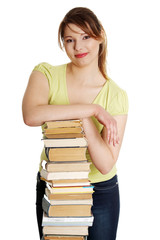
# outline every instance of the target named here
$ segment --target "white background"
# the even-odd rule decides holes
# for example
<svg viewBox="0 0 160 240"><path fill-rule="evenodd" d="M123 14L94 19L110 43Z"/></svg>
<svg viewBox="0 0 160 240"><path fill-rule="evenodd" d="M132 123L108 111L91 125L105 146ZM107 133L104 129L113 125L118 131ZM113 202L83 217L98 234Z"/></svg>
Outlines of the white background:
<svg viewBox="0 0 160 240"><path fill-rule="evenodd" d="M1 169L0 174L1 194L0 201L1 211L0 215L1 225L1 239L31 239L38 240L38 230L36 220L35 201L36 191L36 176L38 169L40 154L42 147L40 127L27 127L23 122L21 110L22 98L31 72L34 66L41 62L48 62L54 65L64 63L69 61L65 55L58 46L57 39L58 26L67 11L74 7L85 6L94 11L103 24L108 38L108 66L109 76L120 86L127 91L129 99L129 115L123 144L117 165L120 185L121 201L121 211L117 239L122 240L155 240L160 239L159 225L160 211L159 162L160 158L159 153L160 146L159 137L160 130L159 125L160 120L159 107L160 100L159 95L160 67L159 69L160 41L159 24L160 20L158 0L147 1L141 0L113 0L102 1L84 0L69 0L65 1L43 0L22 1L18 0L6 1L1 4L0 11L1 36L0 43L1 92L0 96L1 130Z"/></svg>

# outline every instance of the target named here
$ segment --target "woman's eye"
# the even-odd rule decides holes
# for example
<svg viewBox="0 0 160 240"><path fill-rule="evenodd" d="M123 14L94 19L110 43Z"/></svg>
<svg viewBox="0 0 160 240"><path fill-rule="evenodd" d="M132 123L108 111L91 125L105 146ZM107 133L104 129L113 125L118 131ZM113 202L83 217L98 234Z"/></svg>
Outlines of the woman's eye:
<svg viewBox="0 0 160 240"><path fill-rule="evenodd" d="M67 38L66 43L70 43L74 41L72 39L68 39Z"/></svg>
<svg viewBox="0 0 160 240"><path fill-rule="evenodd" d="M85 40L90 38L90 36L88 35L86 35L82 38Z"/></svg>

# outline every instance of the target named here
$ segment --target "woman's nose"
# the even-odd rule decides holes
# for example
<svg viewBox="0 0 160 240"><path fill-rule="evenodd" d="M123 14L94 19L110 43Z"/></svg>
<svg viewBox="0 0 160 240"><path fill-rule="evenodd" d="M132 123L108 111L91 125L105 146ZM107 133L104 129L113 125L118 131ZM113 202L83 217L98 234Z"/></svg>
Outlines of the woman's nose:
<svg viewBox="0 0 160 240"><path fill-rule="evenodd" d="M82 45L81 41L75 41L74 49L77 51L80 51L82 49Z"/></svg>

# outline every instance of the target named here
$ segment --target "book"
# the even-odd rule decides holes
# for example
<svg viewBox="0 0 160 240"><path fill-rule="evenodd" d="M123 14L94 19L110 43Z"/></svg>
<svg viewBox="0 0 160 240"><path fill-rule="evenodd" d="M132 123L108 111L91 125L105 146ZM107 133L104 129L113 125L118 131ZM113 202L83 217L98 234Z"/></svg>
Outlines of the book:
<svg viewBox="0 0 160 240"><path fill-rule="evenodd" d="M73 193L93 193L93 186L89 185L91 186L82 186L76 187L78 186L70 187L51 187L47 185L48 189L49 189L51 194L58 194Z"/></svg>
<svg viewBox="0 0 160 240"><path fill-rule="evenodd" d="M89 180L87 179L67 179L51 180L46 180L46 179L41 177L41 180L45 181L48 184L52 187L63 187L67 186L65 187L78 186L90 186L91 184Z"/></svg>
<svg viewBox="0 0 160 240"><path fill-rule="evenodd" d="M91 205L51 205L44 197L42 201L42 206L43 210L49 218L50 217L70 217L83 216L88 217L92 215L91 212Z"/></svg>
<svg viewBox="0 0 160 240"><path fill-rule="evenodd" d="M87 160L86 155L87 148L86 146L84 147L80 147L58 148L45 148L45 151L49 161L63 162L68 161L83 161Z"/></svg>
<svg viewBox="0 0 160 240"><path fill-rule="evenodd" d="M85 236L74 236L68 235L69 236L64 236L60 235L62 236L58 235L46 235L42 237L42 240L87 240L87 237Z"/></svg>
<svg viewBox="0 0 160 240"><path fill-rule="evenodd" d="M73 127L59 127L51 128L45 127L43 133L46 138L74 138L78 137L78 138L86 136L85 135L83 131L83 128L80 126L76 126L78 127L71 126Z"/></svg>
<svg viewBox="0 0 160 240"><path fill-rule="evenodd" d="M86 171L90 171L90 166L91 162L87 162L88 161L84 162L74 162L70 163L70 162L65 163L61 162L57 163L53 162L46 162L45 169L49 172L67 172L67 171L71 172L75 172L79 171L77 172Z"/></svg>
<svg viewBox="0 0 160 240"><path fill-rule="evenodd" d="M88 178L89 171L75 172L49 172L42 168L42 170L40 172L41 177L45 178L47 180L65 179L84 179Z"/></svg>
<svg viewBox="0 0 160 240"><path fill-rule="evenodd" d="M87 217L46 217L48 216L44 213L43 212L42 226L92 226L93 222L93 216Z"/></svg>
<svg viewBox="0 0 160 240"><path fill-rule="evenodd" d="M43 234L46 235L50 234L67 235L78 235L83 236L84 234L84 236L88 235L88 226L71 226L73 227L67 226L44 226L43 229Z"/></svg>
<svg viewBox="0 0 160 240"><path fill-rule="evenodd" d="M90 186L91 184L89 180L87 179L73 179L73 182L72 179L64 179L64 181L62 180L51 180L47 181L47 180L41 177L41 180L45 181L48 184L52 187L65 187L80 186ZM69 181L70 180L72 181Z"/></svg>
<svg viewBox="0 0 160 240"><path fill-rule="evenodd" d="M48 139L54 139L63 138L61 139L68 138L66 139L73 138L81 138L85 136L83 133L70 133L62 134L64 133L60 134L56 134L48 133L44 133L44 136Z"/></svg>
<svg viewBox="0 0 160 240"><path fill-rule="evenodd" d="M82 121L80 119L77 119L73 120L65 120L49 121L45 122L45 127L47 128L51 128L66 127L81 127L82 125Z"/></svg>
<svg viewBox="0 0 160 240"><path fill-rule="evenodd" d="M77 194L75 193L69 194L71 193L61 194L51 194L48 188L46 188L45 191L45 193L49 200L80 200L91 199L92 197L92 193L81 193Z"/></svg>
<svg viewBox="0 0 160 240"><path fill-rule="evenodd" d="M75 138L67 139L69 138L65 139L42 139L44 142L44 146L47 147L86 147L87 145L87 141L85 137L81 138Z"/></svg>
<svg viewBox="0 0 160 240"><path fill-rule="evenodd" d="M42 201L43 215L42 225L43 227L43 240L59 239L64 240L87 240L86 236L88 235L88 227L93 225L93 217L91 212L91 208L93 204L92 194L93 192L93 187L88 178L91 162L88 162L86 155L88 145L83 128L81 119L71 120L46 122L43 126L43 139L45 151L48 161L43 160L42 162L41 179L47 183L46 185L45 194Z"/></svg>
<svg viewBox="0 0 160 240"><path fill-rule="evenodd" d="M75 236L71 235L73 236L69 235L68 236L64 236L60 235L62 236L58 235L47 235L43 236L41 240L87 240L87 236Z"/></svg>
<svg viewBox="0 0 160 240"><path fill-rule="evenodd" d="M44 132L42 133L49 134L54 134L52 135L57 134L61 134L76 133L83 133L83 128L81 127L59 127L57 128L44 128Z"/></svg>
<svg viewBox="0 0 160 240"><path fill-rule="evenodd" d="M63 199L65 200L49 200L51 205L77 205L75 204L80 205L93 205L93 199L89 199L77 200L67 200ZM46 196L47 195L43 196L46 197Z"/></svg>
<svg viewBox="0 0 160 240"><path fill-rule="evenodd" d="M68 236L64 236L60 235L62 236L58 235L47 235L43 236L41 240L87 240L87 236L75 236L71 235L73 236L69 235Z"/></svg>

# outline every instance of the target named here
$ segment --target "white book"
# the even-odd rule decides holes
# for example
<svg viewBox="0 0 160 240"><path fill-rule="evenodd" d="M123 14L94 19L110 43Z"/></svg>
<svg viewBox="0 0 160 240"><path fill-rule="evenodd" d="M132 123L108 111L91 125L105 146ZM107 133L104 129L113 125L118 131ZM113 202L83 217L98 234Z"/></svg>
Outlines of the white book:
<svg viewBox="0 0 160 240"><path fill-rule="evenodd" d="M92 226L93 224L94 217L93 216L89 217L46 217L48 216L44 213L43 212L42 226Z"/></svg>
<svg viewBox="0 0 160 240"><path fill-rule="evenodd" d="M87 179L88 177L89 171L81 172L48 172L44 169L42 169L40 173L41 177L42 177L47 180L51 180L66 179Z"/></svg>
<svg viewBox="0 0 160 240"><path fill-rule="evenodd" d="M84 136L83 138L79 138L63 139L42 139L44 143L44 146L47 147L84 147L88 145L87 142L86 138Z"/></svg>

